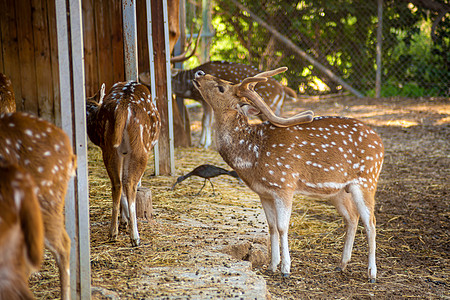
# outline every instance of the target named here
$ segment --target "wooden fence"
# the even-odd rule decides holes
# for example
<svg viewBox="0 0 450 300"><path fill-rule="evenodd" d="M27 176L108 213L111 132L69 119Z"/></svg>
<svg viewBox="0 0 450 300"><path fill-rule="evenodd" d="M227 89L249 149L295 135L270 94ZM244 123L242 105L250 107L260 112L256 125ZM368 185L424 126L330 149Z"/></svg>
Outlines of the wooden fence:
<svg viewBox="0 0 450 300"><path fill-rule="evenodd" d="M55 6L55 0L0 0L0 71L8 76L12 81L16 98L17 110L30 112L38 115L60 126L60 101ZM115 82L124 80L124 60L122 26L122 5L120 0L82 0L86 93L87 97L94 94L104 81L108 89ZM137 0L139 72L149 70L145 0Z"/></svg>

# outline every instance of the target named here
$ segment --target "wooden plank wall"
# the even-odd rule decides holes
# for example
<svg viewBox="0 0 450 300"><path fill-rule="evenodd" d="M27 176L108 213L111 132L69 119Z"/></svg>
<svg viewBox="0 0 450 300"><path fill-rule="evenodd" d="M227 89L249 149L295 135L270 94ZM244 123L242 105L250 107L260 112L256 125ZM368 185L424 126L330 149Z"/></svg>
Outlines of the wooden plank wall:
<svg viewBox="0 0 450 300"><path fill-rule="evenodd" d="M83 26L85 57L86 95L89 96L95 94L104 82L108 90L115 82L124 80L124 60L121 1L99 0L82 0L83 12ZM146 0L137 0L138 44L138 59L139 63L138 68L140 72L149 71L148 46L146 36L147 35L146 16Z"/></svg>
<svg viewBox="0 0 450 300"><path fill-rule="evenodd" d="M27 111L38 115L58 125L61 125L60 114L59 75L58 69L55 6L54 0L0 0L0 71L12 79L18 111ZM102 83L106 83L107 91L115 82L124 80L124 73L122 23L122 12L121 1L103 0L82 0L85 65L86 95L88 97L96 93ZM139 72L149 71L146 17L146 0L137 0L138 40Z"/></svg>

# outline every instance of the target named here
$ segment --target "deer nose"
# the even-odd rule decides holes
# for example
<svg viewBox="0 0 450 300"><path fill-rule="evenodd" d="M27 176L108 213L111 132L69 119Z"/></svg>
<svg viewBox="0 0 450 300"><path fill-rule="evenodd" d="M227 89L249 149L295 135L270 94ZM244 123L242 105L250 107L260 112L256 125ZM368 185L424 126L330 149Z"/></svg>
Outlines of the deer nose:
<svg viewBox="0 0 450 300"><path fill-rule="evenodd" d="M196 72L195 73L195 78L200 78L198 77L205 76L206 75L204 71L200 70Z"/></svg>

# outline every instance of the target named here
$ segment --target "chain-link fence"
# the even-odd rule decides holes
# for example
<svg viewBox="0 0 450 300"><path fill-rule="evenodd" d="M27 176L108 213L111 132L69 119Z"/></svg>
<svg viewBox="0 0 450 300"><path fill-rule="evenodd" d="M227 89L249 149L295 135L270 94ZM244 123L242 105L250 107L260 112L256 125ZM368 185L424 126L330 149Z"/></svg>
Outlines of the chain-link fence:
<svg viewBox="0 0 450 300"><path fill-rule="evenodd" d="M283 66L290 67L284 79L289 86L305 95L343 92L347 90L366 96L375 96L377 77L377 34L378 26L382 23L381 59L378 63L381 67L379 81L381 85L380 96L450 96L450 13L445 13L437 23L435 12L423 7L417 7L405 1L386 1L380 6L381 1L370 0L350 1L326 0L280 1L219 0L210 4L212 41L209 48L210 60L225 60L251 64L262 70ZM187 27L190 22L203 23L208 19L202 12L207 7L204 0L197 2L187 2ZM380 23L380 9L382 7L382 22Z"/></svg>

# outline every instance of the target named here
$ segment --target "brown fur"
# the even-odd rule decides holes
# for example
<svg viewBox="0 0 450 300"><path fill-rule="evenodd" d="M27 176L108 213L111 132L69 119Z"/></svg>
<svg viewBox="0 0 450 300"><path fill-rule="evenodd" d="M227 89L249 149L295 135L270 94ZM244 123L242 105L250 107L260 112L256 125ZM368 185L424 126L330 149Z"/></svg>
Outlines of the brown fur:
<svg viewBox="0 0 450 300"><path fill-rule="evenodd" d="M172 90L174 94L180 97L193 99L201 103L203 108L202 127L201 139L200 144L206 147L211 146L211 137L212 133L211 129L213 121L212 114L212 109L193 85L192 82L195 72L201 70L208 74L229 82L237 84L247 77L257 75L260 71L254 67L244 64L225 61L211 61L203 64L193 69L174 72L172 76ZM256 84L255 91L259 93L263 99L275 113L277 115L281 115L282 110L286 96L294 98L297 96L294 90L284 86L276 80L272 78L268 78L267 82ZM140 80L146 84L150 84L150 78L148 73L141 73Z"/></svg>
<svg viewBox="0 0 450 300"><path fill-rule="evenodd" d="M68 299L70 295L69 260L70 250L70 240L65 229L64 214L64 205L68 182L75 171L76 165L76 157L73 152L71 142L63 130L48 122L29 114L17 112L12 114L6 114L0 117L0 156L12 163L23 167L33 178L38 188L37 194L43 217L45 232L45 245L52 253L58 265L60 275L61 293L63 299Z"/></svg>
<svg viewBox="0 0 450 300"><path fill-rule="evenodd" d="M130 220L130 236L132 245L136 247L139 243L139 237L136 220L136 211L131 209L135 204L137 185L145 170L149 153L158 138L161 124L160 117L155 105L151 101L150 91L144 85L134 82L119 82L114 85L101 103L99 93L89 99L86 104L88 134L91 141L102 149L104 163L112 184L112 198L113 202L112 219L110 231L110 239L115 240L118 234L118 218L121 196L128 200L122 203L122 218Z"/></svg>
<svg viewBox="0 0 450 300"><path fill-rule="evenodd" d="M290 271L290 262L287 236L294 192L298 192L308 196L327 199L336 206L337 210L344 218L347 228L343 254L339 268L344 270L350 259L358 221L360 217L366 229L369 246L369 263L368 272L370 281L374 282L376 277L375 250L375 234L374 197L384 157L384 149L380 137L372 130L358 120L338 117L316 117L311 123L285 127L279 127L268 122L253 125L249 123L242 107L255 105L253 97L259 97L252 89L252 85L265 76L260 76L246 79L240 84L232 85L225 81L199 72L194 82L204 98L212 107L215 115L217 135L216 142L219 153L249 187L259 195L268 221L271 240L272 259L269 269L275 271L280 261L281 248L281 272L287 276Z"/></svg>
<svg viewBox="0 0 450 300"><path fill-rule="evenodd" d="M16 111L16 106L15 97L12 84L10 80L11 79L8 79L6 75L0 73L0 114L3 113L11 113Z"/></svg>
<svg viewBox="0 0 450 300"><path fill-rule="evenodd" d="M5 161L0 159L0 254L0 273L3 274L0 278L0 299L34 299L28 288L28 278L32 270L39 269L43 259L44 241L44 231L42 217L36 194L36 186L31 176L22 168L16 165L9 164Z"/></svg>

